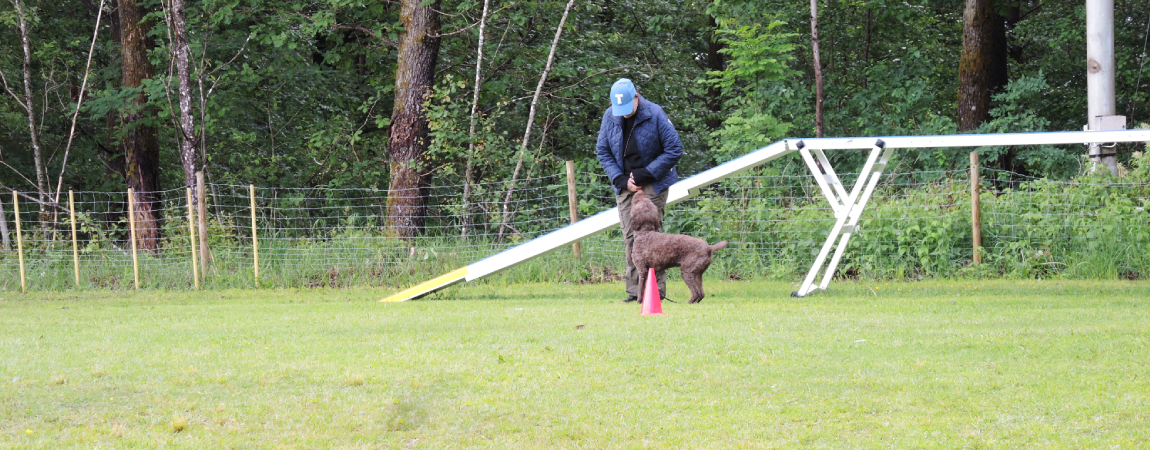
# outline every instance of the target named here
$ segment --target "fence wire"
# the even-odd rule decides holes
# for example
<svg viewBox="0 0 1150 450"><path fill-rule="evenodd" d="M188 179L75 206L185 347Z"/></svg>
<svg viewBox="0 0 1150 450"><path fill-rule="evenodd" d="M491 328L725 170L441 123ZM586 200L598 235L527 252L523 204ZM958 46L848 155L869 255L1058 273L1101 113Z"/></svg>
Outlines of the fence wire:
<svg viewBox="0 0 1150 450"><path fill-rule="evenodd" d="M461 186L433 186L421 191L427 210L417 219L415 237L401 237L388 222L388 203L394 193L378 189L266 188L221 184L206 186L208 262L203 272L204 287L406 286L474 262L570 223L566 174L556 174L519 181L507 202L508 182L474 184L465 205ZM1140 277L1150 263L1136 253L1150 246L1147 223L1150 183L1124 183L1111 180L1063 182L1032 178L1010 172L982 169L982 234L986 271L1033 276L1070 272L1091 275L1104 260L1112 261L1102 275ZM730 246L717 255L709 276L796 280L809 266L834 223L833 212L810 175L788 175L764 167L726 179L704 189L699 196L668 207L663 231L694 235L711 242L728 239ZM860 229L840 264L840 276L894 278L952 275L972 268L971 197L968 170L884 174L864 214ZM28 289L130 289L133 285L133 262L126 192L74 192L78 263L74 263L69 209L40 211L33 203L21 200L19 217ZM145 194L158 220L136 223L138 265L143 288L193 289L187 191L177 189ZM623 266L623 247L618 228L583 240L578 261L568 246L504 275L540 281L599 281L616 279ZM577 173L577 209L583 218L615 206L615 195L602 173ZM20 290L13 209L9 195L3 201L7 246L0 254L0 282L5 290ZM260 279L255 279L254 264L258 253ZM253 201L256 227L252 229Z"/></svg>

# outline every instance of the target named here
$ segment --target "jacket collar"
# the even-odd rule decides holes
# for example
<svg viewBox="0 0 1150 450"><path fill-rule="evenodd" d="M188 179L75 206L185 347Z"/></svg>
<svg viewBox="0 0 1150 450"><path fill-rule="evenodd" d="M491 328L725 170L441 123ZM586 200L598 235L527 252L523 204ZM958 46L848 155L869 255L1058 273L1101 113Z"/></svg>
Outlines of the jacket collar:
<svg viewBox="0 0 1150 450"><path fill-rule="evenodd" d="M651 117L650 104L642 95L637 93L639 100L639 105L635 116L635 120L634 124L636 125ZM624 116L613 116L617 123L622 126Z"/></svg>

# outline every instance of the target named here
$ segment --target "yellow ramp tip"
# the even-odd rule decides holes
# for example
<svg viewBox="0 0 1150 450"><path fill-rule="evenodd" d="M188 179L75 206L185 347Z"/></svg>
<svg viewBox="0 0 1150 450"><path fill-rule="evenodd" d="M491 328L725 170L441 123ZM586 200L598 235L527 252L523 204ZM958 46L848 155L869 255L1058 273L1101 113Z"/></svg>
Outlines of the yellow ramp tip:
<svg viewBox="0 0 1150 450"><path fill-rule="evenodd" d="M388 297L381 299L380 302L400 302L413 299L430 293L451 285L464 279L467 274L467 268L463 267L396 293Z"/></svg>

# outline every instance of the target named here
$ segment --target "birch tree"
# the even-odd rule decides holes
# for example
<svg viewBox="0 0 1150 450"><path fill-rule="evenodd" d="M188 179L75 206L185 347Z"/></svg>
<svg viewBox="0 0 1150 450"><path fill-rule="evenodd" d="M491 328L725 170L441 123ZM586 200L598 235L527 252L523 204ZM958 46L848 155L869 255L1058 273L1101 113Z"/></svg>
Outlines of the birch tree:
<svg viewBox="0 0 1150 450"><path fill-rule="evenodd" d="M40 136L36 107L32 87L32 56L29 29L27 5L21 0L10 0L14 7L16 14L17 28L23 53L22 71L23 77L23 96L17 95L9 85L6 74L0 71L5 90L27 114L27 124L34 162L36 197L40 206L40 210L42 217L47 213L48 191L46 170Z"/></svg>
<svg viewBox="0 0 1150 450"><path fill-rule="evenodd" d="M195 182L196 162L196 134L191 103L192 99L192 88L189 57L189 45L187 37L186 12L185 0L171 0L168 18L171 32L171 51L176 71L179 112L177 139L180 149L180 160L184 175L184 186L194 186Z"/></svg>
<svg viewBox="0 0 1150 450"><path fill-rule="evenodd" d="M466 158L462 199L462 213L461 236L466 240L470 224L469 217L469 199L471 188L473 167L475 151L475 138L476 116L481 88L481 76L483 61L483 54L484 36L489 4L489 0L484 0L483 8L479 24L478 41L472 103L469 118L470 122L469 129L468 150Z"/></svg>
<svg viewBox="0 0 1150 450"><path fill-rule="evenodd" d="M544 69L537 84L530 106L528 118L523 137L521 141L516 164L502 207L502 216L499 228L498 238L501 239L512 214L509 207L512 195L515 189L515 183L523 165L524 157L528 144L539 98L548 75L551 69L557 47L570 10L576 0L569 0L556 30Z"/></svg>

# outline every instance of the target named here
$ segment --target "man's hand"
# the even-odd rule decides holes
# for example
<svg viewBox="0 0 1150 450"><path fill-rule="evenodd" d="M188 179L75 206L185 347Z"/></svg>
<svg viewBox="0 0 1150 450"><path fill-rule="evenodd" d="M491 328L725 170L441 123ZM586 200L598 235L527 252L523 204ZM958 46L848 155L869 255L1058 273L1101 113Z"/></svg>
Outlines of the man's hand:
<svg viewBox="0 0 1150 450"><path fill-rule="evenodd" d="M634 180L634 176L635 175L631 174L628 180L627 185L627 189L632 192L636 192L641 191L642 187L635 184Z"/></svg>

